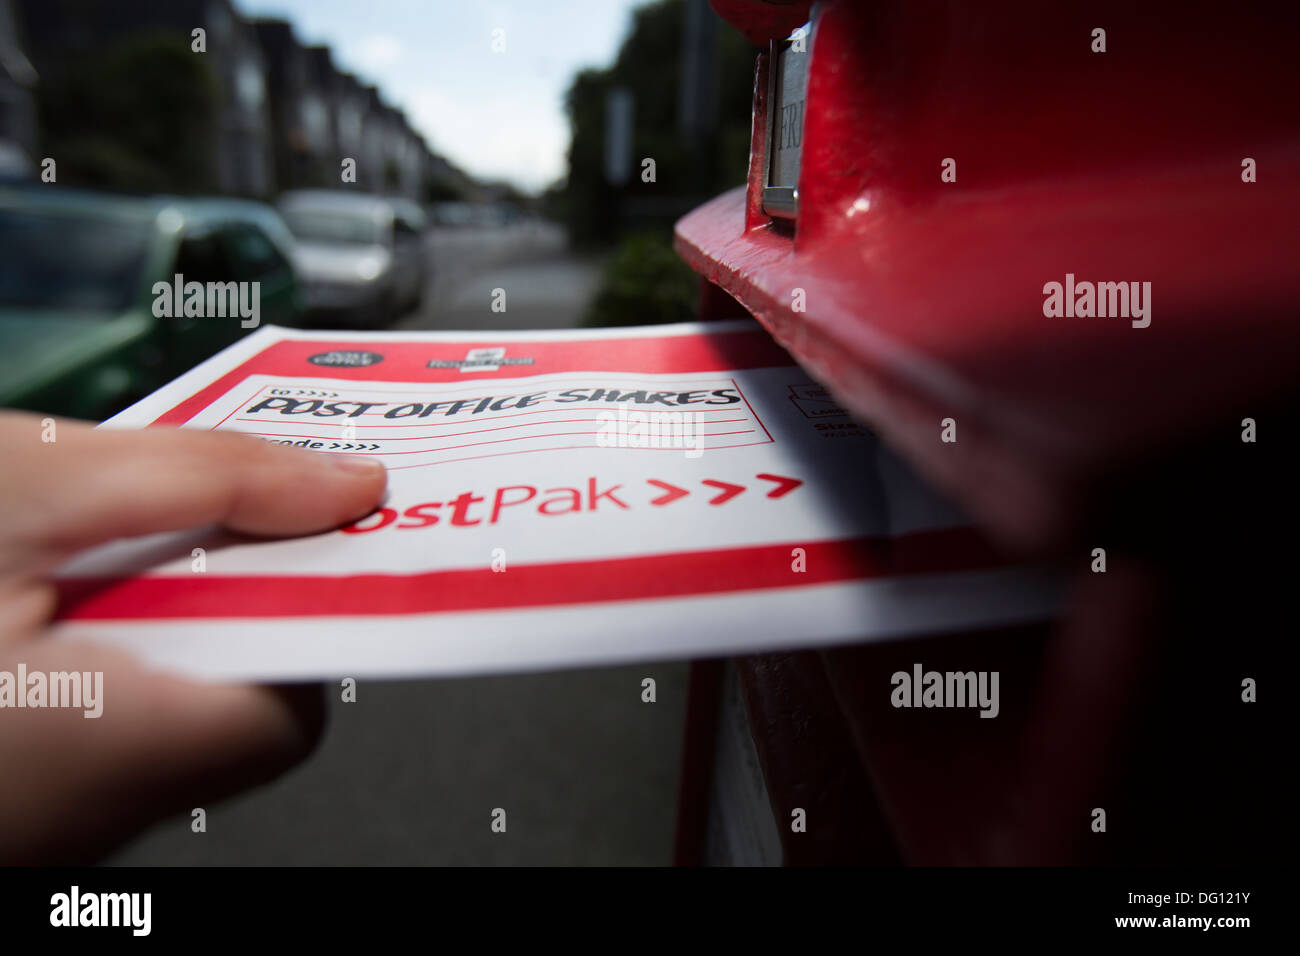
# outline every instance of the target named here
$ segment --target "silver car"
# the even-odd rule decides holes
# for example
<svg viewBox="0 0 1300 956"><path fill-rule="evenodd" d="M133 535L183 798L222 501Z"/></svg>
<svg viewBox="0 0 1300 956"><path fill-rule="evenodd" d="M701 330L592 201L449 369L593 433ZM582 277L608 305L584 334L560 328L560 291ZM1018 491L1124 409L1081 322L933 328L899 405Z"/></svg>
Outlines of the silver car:
<svg viewBox="0 0 1300 956"><path fill-rule="evenodd" d="M307 318L314 323L380 327L420 305L428 277L428 254L424 238L425 218L417 205L408 201L340 190L303 190L284 193L278 206L296 241L294 263L303 286Z"/></svg>

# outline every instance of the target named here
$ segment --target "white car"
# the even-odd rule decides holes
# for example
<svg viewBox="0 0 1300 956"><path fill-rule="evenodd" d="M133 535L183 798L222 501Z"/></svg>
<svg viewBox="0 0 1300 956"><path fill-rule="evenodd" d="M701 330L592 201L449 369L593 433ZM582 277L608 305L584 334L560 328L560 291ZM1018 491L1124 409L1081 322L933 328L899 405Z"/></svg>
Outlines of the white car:
<svg viewBox="0 0 1300 956"><path fill-rule="evenodd" d="M388 324L406 312L419 307L428 278L427 248L424 239L425 220L417 205L409 201L340 190L304 190L285 193L277 204L296 241L294 262L303 287L308 318L316 323L377 327Z"/></svg>

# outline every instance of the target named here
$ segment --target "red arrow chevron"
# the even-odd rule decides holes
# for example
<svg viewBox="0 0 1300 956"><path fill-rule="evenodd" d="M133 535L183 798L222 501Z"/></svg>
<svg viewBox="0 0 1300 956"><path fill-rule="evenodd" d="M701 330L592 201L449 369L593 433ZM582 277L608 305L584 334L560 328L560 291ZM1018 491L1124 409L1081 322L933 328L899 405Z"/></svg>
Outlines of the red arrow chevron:
<svg viewBox="0 0 1300 956"><path fill-rule="evenodd" d="M665 494L651 500L650 505L660 506L668 504L680 498L689 495L688 491L679 487L660 481L652 479L647 479L647 482L665 491Z"/></svg>
<svg viewBox="0 0 1300 956"><path fill-rule="evenodd" d="M722 489L722 493L709 500L709 505L719 505L724 503L744 491L745 487L725 482L710 480L703 480L702 484L708 485L717 488Z"/></svg>
<svg viewBox="0 0 1300 956"><path fill-rule="evenodd" d="M767 493L767 497L775 499L783 496L792 490L803 484L802 480L779 476L766 473L761 473L755 476L760 479L776 482L778 486Z"/></svg>

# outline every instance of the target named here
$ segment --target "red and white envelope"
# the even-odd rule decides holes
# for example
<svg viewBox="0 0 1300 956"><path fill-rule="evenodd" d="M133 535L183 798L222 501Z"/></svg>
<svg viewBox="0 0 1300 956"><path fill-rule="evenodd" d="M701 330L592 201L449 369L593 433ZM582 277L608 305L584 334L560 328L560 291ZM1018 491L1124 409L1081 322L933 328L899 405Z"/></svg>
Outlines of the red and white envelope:
<svg viewBox="0 0 1300 956"><path fill-rule="evenodd" d="M162 668L201 678L270 680L447 675L726 655L998 626L1051 617L1058 597L1052 576L1038 568L1009 565L950 507L849 416L755 324L744 321L623 329L523 332L331 333L264 327L104 424L111 428L178 427L231 430L328 453L376 456L390 469L384 508L347 528L297 539L253 540L208 529L121 541L83 555L60 571L60 633L118 644Z"/></svg>

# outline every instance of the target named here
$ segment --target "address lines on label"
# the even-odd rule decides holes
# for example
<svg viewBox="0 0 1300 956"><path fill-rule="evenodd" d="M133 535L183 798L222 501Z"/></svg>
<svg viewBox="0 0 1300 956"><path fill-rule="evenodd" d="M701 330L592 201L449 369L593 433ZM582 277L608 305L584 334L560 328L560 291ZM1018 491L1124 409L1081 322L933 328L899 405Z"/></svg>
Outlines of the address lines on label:
<svg viewBox="0 0 1300 956"><path fill-rule="evenodd" d="M418 441L466 436L519 428L587 422L602 422L597 418L566 418L549 421L539 421L465 431L432 436L388 437L382 438L384 442L399 441ZM335 437L327 435L314 435L272 432L240 432L245 434L268 435L290 438L322 439ZM704 423L710 425L743 422L749 423L749 418L735 418L733 419L715 419ZM262 419L240 418L235 421L242 421L264 423ZM595 434L598 432L579 432L574 434ZM368 427L401 427L399 426L363 426ZM323 423L303 423L319 426ZM543 436L518 436L522 437L545 437ZM714 434L734 434L732 433L710 433Z"/></svg>
<svg viewBox="0 0 1300 956"><path fill-rule="evenodd" d="M461 448L551 437L595 436L599 431L581 431L516 436L509 438L404 452L378 451L348 453L385 456L417 454L435 454ZM390 471L519 454L560 450L591 448L590 442L583 444L523 449L517 451L475 455L418 464L390 466ZM707 446L712 450L768 444L774 440L734 378L720 379L710 376L708 383L728 382L740 397L754 423L761 427L766 437L765 441ZM530 422L440 435L435 438L448 438L539 425L563 424L569 422L601 421L601 419L568 418L542 422ZM386 425L357 424L357 429L420 428L454 426L464 424L460 422L423 422ZM237 404L212 430L219 429L243 408L268 390L285 386L264 383L246 399ZM313 435L261 432L244 432L240 433L271 438L289 438L334 440L330 434ZM533 411L491 415L484 424L506 418L557 414L553 408ZM691 413L735 413L733 408L703 408L693 404L682 409ZM700 438L726 437L754 433L754 428L734 431L701 433ZM571 410L576 413L608 409L611 403L589 402ZM336 422L313 422L303 420L301 425L333 429L341 426ZM710 425L749 422L748 418L715 419L706 422ZM427 436L415 436L408 438L396 437L370 440L392 441L429 440ZM410 391L360 389L364 393L383 391L388 394L411 395ZM620 450L674 450L654 447L623 446ZM647 414L683 414L679 412L646 409ZM266 420L239 418L235 421L262 423ZM604 382L604 379L587 379L586 382ZM553 389L564 383L549 383ZM630 381L633 377L620 377L622 381Z"/></svg>
<svg viewBox="0 0 1300 956"><path fill-rule="evenodd" d="M507 418L561 413L565 411L582 412L605 409L597 407L576 407L569 409L542 409L529 412L521 412L506 414L493 413L484 417L483 421L496 421ZM422 418L420 422L394 425L357 424L358 428L374 429L387 428L408 428L453 427L464 423L457 421L437 422ZM339 427L338 421L332 418L328 421L309 421L304 416L303 424L315 427ZM691 406L693 412L726 413L732 410L727 408L697 409ZM367 415L382 417L380 413L369 412L355 418L345 416L345 420L357 422ZM240 418L236 421L247 421L262 422L266 419ZM659 414L672 414L672 412L656 410L652 413ZM607 403L605 407L609 408L611 404Z"/></svg>
<svg viewBox="0 0 1300 956"><path fill-rule="evenodd" d="M391 471L468 461L530 453L575 449L590 449L592 445L585 443L577 445L558 446L470 456L433 462L405 465L392 466L387 469ZM771 444L770 440L726 445L710 446L709 451L731 448L747 447L756 445ZM618 450L662 451L669 450L680 453L680 449L627 448Z"/></svg>
<svg viewBox="0 0 1300 956"><path fill-rule="evenodd" d="M450 450L485 445L553 437L582 436L590 436L602 434L597 430L527 435L427 449L418 449L407 451L376 451L352 452L352 454L383 456L426 454L434 454ZM756 433L754 428L738 431L702 434L702 438ZM299 437L323 439L325 436L294 436L275 433L244 432L251 435L266 435L277 438ZM681 446L664 446L647 450L661 450L682 451ZM638 446L620 446L620 451L630 447L634 448ZM569 447L593 447L589 444ZM432 462L429 464L438 464L443 462ZM365 441L360 438L353 441Z"/></svg>
<svg viewBox="0 0 1300 956"><path fill-rule="evenodd" d="M241 401L217 423L211 426L209 430L217 430L245 406L269 390L284 389L285 385L264 383L245 399ZM703 385L713 385L728 383L734 388L759 426L765 428L754 412L743 392L734 378L723 379L712 377L692 384ZM607 383L608 379L584 379L570 379L555 383L546 383L549 390L562 390L588 386L592 383ZM413 389L394 390L368 387L355 389L357 394L387 394L408 397L414 394ZM455 422L427 422L423 422L406 425L377 425L365 424L366 428L423 427L459 424ZM523 415L554 414L554 410L543 410L506 414L493 413L487 417L492 420ZM687 406L669 407L674 411L690 410L694 412L728 411L730 409L712 409L699 407L702 403L693 403ZM577 405L594 405L601 408L621 403L611 403L600 400L572 404ZM626 377L620 376L620 382L649 380L631 376ZM334 421L326 422L303 422L310 425L333 426ZM356 398L334 400L344 403L363 401ZM573 407L572 412L591 411L590 408ZM383 413L368 412L359 417L370 415L381 417ZM472 398L462 400L467 402L477 400L484 396L477 395ZM649 410L663 414L664 410L657 407ZM430 392L437 394L440 390L430 388ZM676 379L679 384L688 380ZM690 392L704 389L689 389Z"/></svg>

